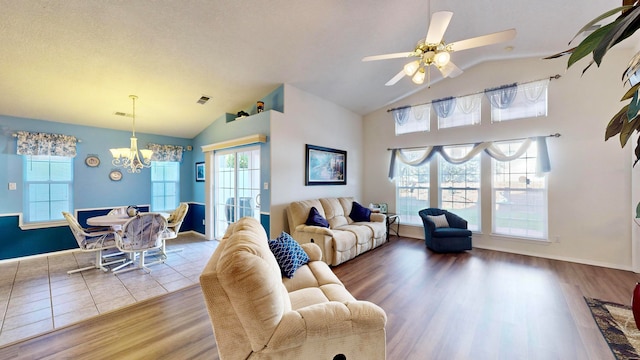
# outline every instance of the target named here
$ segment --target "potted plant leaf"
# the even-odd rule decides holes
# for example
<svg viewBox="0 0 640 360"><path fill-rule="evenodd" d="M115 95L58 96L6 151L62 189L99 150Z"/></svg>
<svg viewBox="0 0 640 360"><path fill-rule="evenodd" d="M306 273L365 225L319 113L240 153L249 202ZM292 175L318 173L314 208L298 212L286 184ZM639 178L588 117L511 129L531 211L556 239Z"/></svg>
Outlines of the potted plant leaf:
<svg viewBox="0 0 640 360"><path fill-rule="evenodd" d="M592 58L588 65L584 68L583 73L589 69L594 63L599 67L608 50L633 34L640 28L640 3L636 1L623 0L623 6L608 11L592 20L583 27L569 43L570 45L579 35L591 32L596 24L615 15L620 14L611 22L598 28L582 40L576 47L545 58L550 59L570 55L567 69L583 58L591 54ZM625 146L634 131L640 131L640 98L639 94L640 84L640 51L632 57L622 76L623 83L629 83L632 87L622 96L621 101L628 103L619 110L610 120L605 131L605 141L619 134L621 147ZM636 145L634 166L640 159L640 136Z"/></svg>

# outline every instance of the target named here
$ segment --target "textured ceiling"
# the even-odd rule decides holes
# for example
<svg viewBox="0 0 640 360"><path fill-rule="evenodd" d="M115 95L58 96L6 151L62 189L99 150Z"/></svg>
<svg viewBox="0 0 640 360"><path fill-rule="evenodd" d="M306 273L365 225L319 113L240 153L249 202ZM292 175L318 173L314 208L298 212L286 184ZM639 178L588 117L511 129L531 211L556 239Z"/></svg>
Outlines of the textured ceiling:
<svg viewBox="0 0 640 360"><path fill-rule="evenodd" d="M226 112L233 113L248 107L284 82L364 115L421 89L406 78L390 88L383 85L408 61L401 59L362 63L363 56L411 51L417 41L425 36L430 12L448 10L455 12L444 41L451 42L515 27L518 35L511 42L453 53L452 59L463 71L483 61L515 57L544 56L566 49L567 43L581 26L606 10L620 5L620 0L561 1L553 0L524 1L498 0L459 1L439 0L396 0L345 1L341 0L248 2L235 0L135 1L107 0L24 1L0 0L0 114L116 129L130 130L130 119L114 115L115 111L131 113L130 93L140 96L136 106L137 132L192 138ZM205 105L196 104L203 94L212 99Z"/></svg>

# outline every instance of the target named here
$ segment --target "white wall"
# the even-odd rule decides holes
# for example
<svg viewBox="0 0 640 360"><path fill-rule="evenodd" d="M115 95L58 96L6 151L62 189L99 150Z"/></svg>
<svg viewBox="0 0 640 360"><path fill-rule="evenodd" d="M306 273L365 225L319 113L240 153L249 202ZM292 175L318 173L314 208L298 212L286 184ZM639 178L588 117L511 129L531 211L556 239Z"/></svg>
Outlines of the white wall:
<svg viewBox="0 0 640 360"><path fill-rule="evenodd" d="M395 208L395 184L387 179L390 153L386 148L467 143L561 133L561 137L547 139L552 170L548 177L549 199L549 238L560 242L543 243L491 235L490 175L483 173L482 233L474 234L473 241L475 247L486 248L631 270L631 231L633 227L631 197L631 163L633 142L622 149L617 138L604 142L605 128L610 118L623 106L619 101L625 90L621 81L621 74L633 53L615 50L608 54L600 68L594 66L581 76L585 63L580 63L566 71L567 58L544 60L533 58L484 63L467 70L457 78L444 80L407 98L364 117L364 145L365 163L363 202L387 202L392 212ZM435 116L432 112L431 132L395 137L392 117L385 109L405 105L417 104L448 96L461 96L508 83L538 80L556 74L563 75L559 80L552 80L549 86L549 115L545 118L526 119L491 125L488 101L483 99L482 125L472 127L437 130ZM424 239L422 227L402 226L401 235ZM432 201L437 201L437 192L431 191Z"/></svg>
<svg viewBox="0 0 640 360"><path fill-rule="evenodd" d="M271 221L270 234L273 239L282 231L288 229L285 211L290 202L323 197L353 196L359 199L362 193L362 177L363 167L362 148L363 144L362 117L335 104L285 84L284 91L284 116L271 119L271 202L270 217ZM305 186L304 180L305 168L305 144L327 147L347 151L347 185L321 186Z"/></svg>

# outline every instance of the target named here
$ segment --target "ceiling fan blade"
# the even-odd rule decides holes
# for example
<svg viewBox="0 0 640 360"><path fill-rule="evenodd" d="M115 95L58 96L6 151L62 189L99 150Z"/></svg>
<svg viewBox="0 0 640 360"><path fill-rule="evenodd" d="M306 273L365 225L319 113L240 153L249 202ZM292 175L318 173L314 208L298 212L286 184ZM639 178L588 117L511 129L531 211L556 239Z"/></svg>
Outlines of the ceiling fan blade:
<svg viewBox="0 0 640 360"><path fill-rule="evenodd" d="M453 62L448 62L447 64L439 68L440 72L441 72L443 77L445 78L447 77L454 78L462 74L464 70L462 70L456 66Z"/></svg>
<svg viewBox="0 0 640 360"><path fill-rule="evenodd" d="M439 44L442 40L443 36L446 31L452 17L453 12L447 11L442 11L432 14L430 23L426 37L426 44Z"/></svg>
<svg viewBox="0 0 640 360"><path fill-rule="evenodd" d="M403 69L385 84L385 86L391 86L395 84L401 79L405 76L405 74L404 69Z"/></svg>
<svg viewBox="0 0 640 360"><path fill-rule="evenodd" d="M404 52L400 53L393 53L381 55L372 56L368 56L363 58L362 61L369 61L382 60L398 58L404 58L409 57L413 55L413 52Z"/></svg>
<svg viewBox="0 0 640 360"><path fill-rule="evenodd" d="M503 31L494 33L459 41L457 42L453 42L448 45L453 51L459 51L477 47L479 47L512 40L516 35L516 29L511 29Z"/></svg>

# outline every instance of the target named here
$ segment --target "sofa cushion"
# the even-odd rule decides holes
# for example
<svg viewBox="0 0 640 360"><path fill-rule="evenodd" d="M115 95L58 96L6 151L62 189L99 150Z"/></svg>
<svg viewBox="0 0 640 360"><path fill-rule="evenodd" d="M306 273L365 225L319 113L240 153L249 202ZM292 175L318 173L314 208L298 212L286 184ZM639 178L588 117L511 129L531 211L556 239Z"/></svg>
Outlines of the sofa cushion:
<svg viewBox="0 0 640 360"><path fill-rule="evenodd" d="M292 278L296 270L309 262L309 257L299 244L287 233L283 231L279 237L274 240L269 240L269 247L273 253L277 261L283 275L288 278Z"/></svg>
<svg viewBox="0 0 640 360"><path fill-rule="evenodd" d="M370 220L371 210L365 207L354 201L352 207L349 217L354 221L357 222L369 222Z"/></svg>
<svg viewBox="0 0 640 360"><path fill-rule="evenodd" d="M349 224L349 221L347 217L348 211L351 209L345 209L340 200L345 198L323 198L319 199L324 211L326 219L328 220L331 229L337 228L341 226ZM353 200L351 199L349 205Z"/></svg>
<svg viewBox="0 0 640 360"><path fill-rule="evenodd" d="M445 215L441 214L442 215L427 215L427 218L433 222L434 222L436 228L448 228L449 224Z"/></svg>
<svg viewBox="0 0 640 360"><path fill-rule="evenodd" d="M464 229L454 228L450 228L446 227L448 228L436 228L433 233L434 238L435 237L441 238L454 237L463 237L472 236L472 232L470 230Z"/></svg>
<svg viewBox="0 0 640 360"><path fill-rule="evenodd" d="M328 228L329 224L327 220L321 215L316 207L311 207L310 212L309 210L309 215L305 223L306 225L313 226L318 226Z"/></svg>

